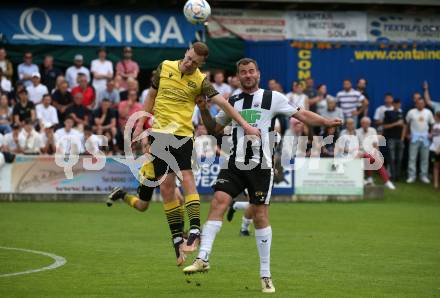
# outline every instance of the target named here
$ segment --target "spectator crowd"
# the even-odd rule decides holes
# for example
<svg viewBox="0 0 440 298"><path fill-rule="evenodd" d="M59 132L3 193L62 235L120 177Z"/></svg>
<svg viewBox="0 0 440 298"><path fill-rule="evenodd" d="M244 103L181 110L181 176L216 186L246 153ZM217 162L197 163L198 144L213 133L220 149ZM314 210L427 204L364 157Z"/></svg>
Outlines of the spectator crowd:
<svg viewBox="0 0 440 298"><path fill-rule="evenodd" d="M108 60L104 47L97 52L97 58L91 62L90 67L84 64L84 57L80 54L73 56L73 65L67 68L65 72L58 68L52 56L45 56L42 65L35 65L31 51L23 55L23 62L14 68L4 48L0 48L0 149L4 160L12 162L16 154L54 154L59 147L68 154L76 139L80 153L92 153L100 150L108 155L123 154L123 132L130 116L141 110L148 93L148 87L141 90L138 81L140 69L138 63L133 60L131 47L125 47L120 61L114 66L112 61ZM274 122L275 130L282 136L307 136L306 156L334 157L355 154L355 158L364 158L372 163L382 155L385 162L378 172L385 185L391 189L396 188L392 182L402 179L406 159L406 183L414 183L417 177L424 183L431 183L429 172L431 167L435 188L439 188L440 148L440 102L432 101L427 81L423 85L423 92L414 92L413 97L413 107L405 114L401 107L401 102L390 93L384 95L383 104L375 110L373 119L368 118L369 96L367 92L367 79L360 78L355 87L348 78L342 82L341 91L330 95L325 84L316 85L312 77L302 81L293 81L289 92L284 92L282 86L275 78L267 81L267 89L284 93L291 103L329 118L336 117L343 119L344 125L341 129L306 126L293 118L277 117ZM237 76L226 77L223 71L204 71L216 90L225 98L241 93L240 82ZM202 146L210 140L204 127L197 107L193 119L196 134L195 151L203 154ZM364 139L380 135L386 139L386 146L381 146L379 140L372 143L378 153L374 154L364 148ZM314 136L333 137L334 142L321 144L319 152L313 152ZM340 137L348 140L354 137L359 141L354 147L346 142L335 142ZM210 113L215 115L219 108L208 102ZM372 183L372 173L366 170L366 183ZM221 154L218 146L212 154ZM107 141L100 137L105 136Z"/></svg>

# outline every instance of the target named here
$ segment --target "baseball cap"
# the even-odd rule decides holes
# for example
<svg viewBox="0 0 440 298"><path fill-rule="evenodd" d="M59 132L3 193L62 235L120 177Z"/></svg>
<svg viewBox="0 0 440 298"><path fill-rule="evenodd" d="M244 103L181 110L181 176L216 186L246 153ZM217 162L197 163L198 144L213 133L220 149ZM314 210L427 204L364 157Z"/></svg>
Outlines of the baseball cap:
<svg viewBox="0 0 440 298"><path fill-rule="evenodd" d="M34 72L33 74L32 72L32 77L36 77L41 78L41 76L39 72Z"/></svg>
<svg viewBox="0 0 440 298"><path fill-rule="evenodd" d="M83 61L83 56L80 54L78 54L74 56L74 60L79 61Z"/></svg>

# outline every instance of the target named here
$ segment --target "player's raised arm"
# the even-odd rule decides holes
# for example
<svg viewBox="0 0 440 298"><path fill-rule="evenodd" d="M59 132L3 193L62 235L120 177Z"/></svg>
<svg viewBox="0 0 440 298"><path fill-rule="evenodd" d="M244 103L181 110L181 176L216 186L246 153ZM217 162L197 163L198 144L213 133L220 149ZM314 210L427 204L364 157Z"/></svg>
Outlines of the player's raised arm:
<svg viewBox="0 0 440 298"><path fill-rule="evenodd" d="M198 105L203 122L207 130L210 135L217 135L222 133L225 126L220 124L215 121L210 113L207 103L203 96L197 96L195 100L197 105Z"/></svg>

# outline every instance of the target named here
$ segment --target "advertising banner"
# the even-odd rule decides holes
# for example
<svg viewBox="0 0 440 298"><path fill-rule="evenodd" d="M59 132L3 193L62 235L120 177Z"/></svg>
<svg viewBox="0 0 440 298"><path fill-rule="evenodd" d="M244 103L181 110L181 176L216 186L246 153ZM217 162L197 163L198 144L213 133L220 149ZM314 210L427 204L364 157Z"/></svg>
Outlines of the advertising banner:
<svg viewBox="0 0 440 298"><path fill-rule="evenodd" d="M0 26L4 41L13 44L41 44L104 46L166 47L187 47L190 42L195 39L195 32L200 28L189 23L181 11L138 11L83 9L64 9L29 7L27 8L1 8L0 13Z"/></svg>
<svg viewBox="0 0 440 298"><path fill-rule="evenodd" d="M288 12L288 25L287 30L289 39L300 40L327 41L367 41L366 29L367 25L367 17L365 13L361 12L343 12L321 11L301 11L296 12Z"/></svg>
<svg viewBox="0 0 440 298"><path fill-rule="evenodd" d="M363 195L363 165L361 159L347 160L328 158L296 158L295 164L301 164L301 169L295 172L295 194L300 195Z"/></svg>
<svg viewBox="0 0 440 298"><path fill-rule="evenodd" d="M368 13L368 40L375 42L386 42L390 41L405 42L413 41L422 42L440 42L440 17L437 15L419 15L390 14Z"/></svg>

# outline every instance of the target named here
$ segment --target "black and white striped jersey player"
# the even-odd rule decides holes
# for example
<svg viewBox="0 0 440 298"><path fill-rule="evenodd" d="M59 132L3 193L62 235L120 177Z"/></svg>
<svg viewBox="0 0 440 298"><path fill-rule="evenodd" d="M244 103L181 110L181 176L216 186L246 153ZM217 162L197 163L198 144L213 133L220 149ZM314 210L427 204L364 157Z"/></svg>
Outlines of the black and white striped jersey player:
<svg viewBox="0 0 440 298"><path fill-rule="evenodd" d="M215 192L207 220L202 230L200 250L197 258L192 265L184 268L183 272L188 274L210 270L208 259L211 252L214 240L222 225L223 218L231 200L247 188L251 207L257 245L260 258L260 274L263 293L275 292L270 271L270 251L272 236L272 232L268 216L268 210L273 182L273 166L272 157L275 144L275 133L271 133L271 124L274 117L279 114L292 116L308 125L315 126L341 126L341 119L327 119L315 113L290 105L287 98L279 92L266 90L259 88L260 74L256 60L244 58L237 62L237 72L242 88L242 93L229 98L229 102L242 116L249 124L260 129L261 139L251 136L246 136L242 128L232 121L232 151L227 164L223 166L213 187ZM231 119L225 114L221 112L213 119L209 113L206 103L202 100L196 99L199 106L203 121L209 133L215 134L221 133L224 127L230 123Z"/></svg>

